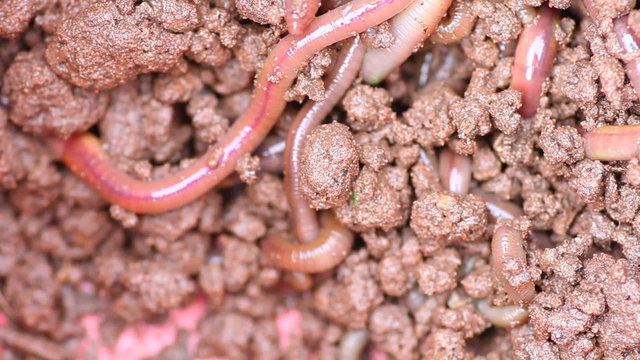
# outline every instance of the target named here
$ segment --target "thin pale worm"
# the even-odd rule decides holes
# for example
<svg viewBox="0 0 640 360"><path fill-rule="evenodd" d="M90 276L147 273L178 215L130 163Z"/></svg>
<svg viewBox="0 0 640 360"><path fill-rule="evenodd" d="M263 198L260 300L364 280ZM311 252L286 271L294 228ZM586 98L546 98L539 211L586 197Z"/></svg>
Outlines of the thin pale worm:
<svg viewBox="0 0 640 360"><path fill-rule="evenodd" d="M271 52L257 77L251 102L246 110L219 142L188 167L162 179L143 181L132 178L111 165L107 156L101 149L98 139L87 133L73 136L66 140L49 139L54 151L70 169L88 183L106 200L135 213L158 213L174 209L189 203L204 194L233 172L238 157L254 150L274 125L285 106L284 93L292 83L299 69L313 54L330 45L365 30L390 18L408 6L411 0L382 0L374 2L367 0L355 0L315 19L300 36L288 35L279 42Z"/></svg>
<svg viewBox="0 0 640 360"><path fill-rule="evenodd" d="M638 156L639 152L640 129L640 125L611 125L598 128L583 135L584 141L585 156L590 159L607 161L630 160Z"/></svg>
<svg viewBox="0 0 640 360"><path fill-rule="evenodd" d="M520 206L512 202L507 201L503 200L492 194L490 194L480 190L474 190L473 193L479 196L484 200L488 210L491 217L493 217L493 222L500 220L510 220L522 215L524 214Z"/></svg>
<svg viewBox="0 0 640 360"><path fill-rule="evenodd" d="M367 330L348 330L343 336L339 346L338 353L338 359L343 360L359 360L369 340L369 338Z"/></svg>
<svg viewBox="0 0 640 360"><path fill-rule="evenodd" d="M510 305L499 307L490 306L488 299L481 299L476 302L476 306L481 315L495 326L505 328L511 328L525 323L528 319L528 311L520 306Z"/></svg>
<svg viewBox="0 0 640 360"><path fill-rule="evenodd" d="M285 0L285 20L289 34L298 35L302 34L313 20L320 6L320 0Z"/></svg>
<svg viewBox="0 0 640 360"><path fill-rule="evenodd" d="M367 51L362 68L362 73L364 80L371 84L377 84L384 80L391 70L397 67L419 48L426 38L431 35L451 4L452 0L416 0L405 10L390 20L391 29L396 41L388 48L372 48Z"/></svg>

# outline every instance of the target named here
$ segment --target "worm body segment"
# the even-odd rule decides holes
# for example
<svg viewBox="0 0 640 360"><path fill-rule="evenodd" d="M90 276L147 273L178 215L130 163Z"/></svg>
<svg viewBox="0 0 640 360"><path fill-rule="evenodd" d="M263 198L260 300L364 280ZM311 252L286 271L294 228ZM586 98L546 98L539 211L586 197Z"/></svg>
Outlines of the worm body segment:
<svg viewBox="0 0 640 360"><path fill-rule="evenodd" d="M263 241L262 248L264 255L274 266L284 270L306 273L316 273L330 270L344 260L350 251L353 243L354 235L338 220L333 212L329 211L321 213L321 228L316 239L310 242L295 244L278 235L272 235Z"/></svg>
<svg viewBox="0 0 640 360"><path fill-rule="evenodd" d="M246 111L237 120L222 139L188 167L163 179L148 181L143 181L132 178L113 167L94 136L87 134L73 136L67 140L51 139L53 149L72 170L108 201L135 213L158 213L174 209L191 202L211 189L234 171L236 160L242 155L254 150L274 125L286 104L283 94L288 89L302 64L318 51L332 44L361 32L392 17L409 5L410 0L354 0L315 19L301 36L288 35L274 47L257 77L252 99Z"/></svg>
<svg viewBox="0 0 640 360"><path fill-rule="evenodd" d="M292 230L296 238L302 242L312 241L317 236L318 228L316 213L309 205L302 195L300 182L301 156L302 148L309 133L320 124L338 102L357 76L366 48L357 35L342 48L335 65L325 81L326 87L324 100L318 102L308 101L298 114L292 124L289 132L284 156L285 192L291 211Z"/></svg>
<svg viewBox="0 0 640 360"><path fill-rule="evenodd" d="M434 43L449 44L459 42L461 39L469 34L473 28L476 18L467 2L463 0L454 0L448 11L447 16L440 23L433 34L430 38L430 41Z"/></svg>
<svg viewBox="0 0 640 360"><path fill-rule="evenodd" d="M313 20L320 6L320 0L285 0L285 20L289 33L295 35L299 35L303 33L306 28Z"/></svg>
<svg viewBox="0 0 640 360"><path fill-rule="evenodd" d="M534 284L529 277L527 270L527 260L523 242L525 242L520 231L509 225L500 225L495 228L491 244L492 256L492 264L494 275L505 289L510 297L516 304L527 303L531 301L535 295L535 288Z"/></svg>
<svg viewBox="0 0 640 360"><path fill-rule="evenodd" d="M541 95L543 82L550 75L558 44L554 36L554 27L559 21L559 11L544 5L539 8L537 21L532 25L525 28L521 33L516 50L512 75L511 87L522 92L522 105L519 111L522 116L529 117L536 113Z"/></svg>
<svg viewBox="0 0 640 360"><path fill-rule="evenodd" d="M372 48L368 50L363 63L362 72L364 80L371 84L376 84L382 81L389 73L393 69L402 63L431 35L451 4L452 0L416 0L405 10L391 20L391 30L395 38L394 44L387 48Z"/></svg>
<svg viewBox="0 0 640 360"><path fill-rule="evenodd" d="M522 324L528 320L528 311L520 306L510 305L499 307L490 306L488 299L482 299L476 302L476 307L483 317L497 327L512 328L518 325Z"/></svg>
<svg viewBox="0 0 640 360"><path fill-rule="evenodd" d="M584 135L584 142L585 156L590 159L607 161L626 160L630 160L638 155L638 142L640 139L640 125L612 125L598 128Z"/></svg>

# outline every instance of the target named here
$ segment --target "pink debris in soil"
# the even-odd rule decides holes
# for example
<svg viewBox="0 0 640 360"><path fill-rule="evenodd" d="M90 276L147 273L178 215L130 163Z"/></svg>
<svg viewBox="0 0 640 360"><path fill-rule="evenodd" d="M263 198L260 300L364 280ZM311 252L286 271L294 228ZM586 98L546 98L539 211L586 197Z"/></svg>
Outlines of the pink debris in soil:
<svg viewBox="0 0 640 360"><path fill-rule="evenodd" d="M80 320L86 332L86 336L83 340L79 348L77 359L118 360L124 359L133 360L140 360L157 355L166 347L174 343L179 330L185 330L190 332L189 345L191 352L195 352L199 337L196 331L199 321L204 317L207 310L205 296L199 296L190 305L170 311L168 318L163 323L157 324L140 323L128 325L120 335L115 346L111 348L101 345L99 328L103 317L95 314L87 315ZM295 309L290 309L279 315L276 320L276 324L279 334L279 348L284 351L290 346L290 336L301 336L301 313ZM369 354L371 360L386 360L387 358L385 354L374 349ZM5 315L0 312L0 326L6 325L8 321ZM225 360L227 359L213 357L199 360ZM0 356L3 349L0 344Z"/></svg>
<svg viewBox="0 0 640 360"><path fill-rule="evenodd" d="M276 321L276 325L278 330L279 338L279 346L282 351L288 349L290 342L290 336L301 336L301 313L295 309L291 309L279 315Z"/></svg>

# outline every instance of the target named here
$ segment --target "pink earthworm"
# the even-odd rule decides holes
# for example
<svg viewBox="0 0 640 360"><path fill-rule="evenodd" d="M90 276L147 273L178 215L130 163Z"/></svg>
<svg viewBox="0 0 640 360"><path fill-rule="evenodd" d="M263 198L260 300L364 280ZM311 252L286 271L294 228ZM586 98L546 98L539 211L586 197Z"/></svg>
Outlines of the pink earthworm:
<svg viewBox="0 0 640 360"><path fill-rule="evenodd" d="M321 212L321 228L315 239L311 242L295 244L279 235L271 235L262 242L262 250L265 257L275 266L281 269L295 272L312 273L322 272L331 269L341 262L350 252L354 237L352 232L345 227L336 217L332 211Z"/></svg>
<svg viewBox="0 0 640 360"><path fill-rule="evenodd" d="M458 42L464 37L470 34L476 21L476 17L471 10L469 3L464 0L454 0L445 18L440 23L433 34L430 38L430 41L434 43L445 44L449 44Z"/></svg>
<svg viewBox="0 0 640 360"><path fill-rule="evenodd" d="M90 185L106 200L135 213L158 213L174 209L189 203L204 194L233 172L238 158L256 148L273 126L286 105L283 94L292 83L300 67L314 54L325 47L361 32L386 20L400 12L409 5L411 0L356 0L315 18L302 35L288 35L279 42L270 53L262 69L258 74L252 99L247 109L220 141L189 166L163 179L143 181L132 178L111 165L97 138L89 133L74 135L65 140L50 138L49 142L53 150L72 171Z"/></svg>
<svg viewBox="0 0 640 360"><path fill-rule="evenodd" d="M405 10L390 20L391 29L396 41L388 48L372 48L368 50L363 63L362 72L364 80L371 84L377 84L385 78L391 70L397 67L419 48L424 41L431 35L451 4L452 0L416 0Z"/></svg>
<svg viewBox="0 0 640 360"><path fill-rule="evenodd" d="M549 8L546 4L538 8L538 18L534 23L523 30L517 44L512 75L511 87L522 92L522 105L519 110L520 114L525 117L533 116L537 111L541 95L543 82L550 75L558 45L557 41L554 36L554 28L559 22L559 10Z"/></svg>
<svg viewBox="0 0 640 360"><path fill-rule="evenodd" d="M320 124L338 102L357 76L366 48L358 35L344 45L332 70L325 80L326 87L324 100L317 102L310 101L301 109L290 128L284 155L285 191L291 212L291 219L293 234L299 242L312 242L316 237L319 230L316 213L309 205L302 195L299 175L301 171L301 151L308 134Z"/></svg>
<svg viewBox="0 0 640 360"><path fill-rule="evenodd" d="M613 161L620 160L630 160L639 155L640 125L611 125L598 128L583 135L584 141L585 157L595 160Z"/></svg>
<svg viewBox="0 0 640 360"><path fill-rule="evenodd" d="M366 49L358 35L344 45L332 70L325 81L326 85L325 99L318 102L308 102L298 114L290 128L285 154L285 192L291 211L292 231L299 243L294 243L274 234L263 242L263 252L274 266L287 270L308 273L326 271L340 263L347 256L353 241L353 234L332 215L324 214L322 228L318 224L316 212L309 205L302 195L299 177L301 162L301 151L308 134L319 125L337 103L357 76Z"/></svg>
<svg viewBox="0 0 640 360"><path fill-rule="evenodd" d="M492 264L494 275L505 289L512 300L517 304L527 303L531 301L535 295L535 286L526 272L527 261L524 246L524 240L521 232L517 229L510 225L505 224L496 226L491 243L492 260Z"/></svg>
<svg viewBox="0 0 640 360"><path fill-rule="evenodd" d="M468 194L471 180L471 161L470 157L458 154L446 147L441 150L439 157L439 170L441 183L444 188L452 192L462 195Z"/></svg>
<svg viewBox="0 0 640 360"><path fill-rule="evenodd" d="M285 0L285 20L289 34L298 35L302 34L313 20L320 6L320 0Z"/></svg>

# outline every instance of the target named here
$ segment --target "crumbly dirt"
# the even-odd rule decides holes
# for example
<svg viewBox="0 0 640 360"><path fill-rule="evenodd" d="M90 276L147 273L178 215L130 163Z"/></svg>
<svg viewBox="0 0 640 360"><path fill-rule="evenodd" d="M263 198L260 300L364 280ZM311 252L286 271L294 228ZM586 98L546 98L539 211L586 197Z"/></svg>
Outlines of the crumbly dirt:
<svg viewBox="0 0 640 360"><path fill-rule="evenodd" d="M590 0L593 19L588 18L582 1L549 0L549 7L565 9L553 32L560 45L534 117L520 116L521 94L510 87L518 37L533 20L526 6L541 6L543 0L465 1L476 20L472 31L458 43L447 45L426 43L377 87L356 79L322 125L312 131L302 149L301 190L312 208L330 210L355 236L353 249L335 269L310 276L278 270L262 256L261 243L270 234L292 236L283 174L262 170L258 153L243 155L234 165L236 172L225 185L176 210L154 215L135 214L108 203L53 156L46 139L90 131L98 136L114 167L141 180L160 179L185 167L223 137L251 102L255 78L273 47L286 35L285 0L0 0L0 317L0 359L167 359L210 358L231 360L340 359L342 340L363 329L369 344L362 358L379 359L523 360L640 359L640 160L606 162L585 158L584 133L603 125L640 125L639 97L626 74L625 60L613 32L613 19L628 14L630 29L640 34L640 13L632 0ZM487 299L494 308L513 304L494 274L490 242L497 222L503 221L482 193L521 209L510 221L525 232L526 268L537 289L525 322L513 328L499 328L476 304ZM339 44L313 53L283 97L290 102L269 136L285 138L302 102L324 100L324 78L336 61ZM471 159L470 194L452 193L441 184L438 155L444 146ZM383 48L395 42L391 21L362 33L367 46ZM342 3L325 0L319 13Z"/></svg>

